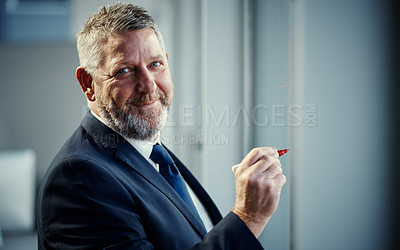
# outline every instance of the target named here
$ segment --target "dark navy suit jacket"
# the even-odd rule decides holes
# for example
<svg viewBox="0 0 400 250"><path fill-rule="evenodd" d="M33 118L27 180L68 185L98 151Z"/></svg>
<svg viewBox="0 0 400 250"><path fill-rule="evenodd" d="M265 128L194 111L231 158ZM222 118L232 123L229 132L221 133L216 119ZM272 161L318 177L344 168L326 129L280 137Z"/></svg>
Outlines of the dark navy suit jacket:
<svg viewBox="0 0 400 250"><path fill-rule="evenodd" d="M215 227L207 234L190 210L178 195L164 179L134 147L119 135L102 123L89 112L84 118L81 125L64 145L51 164L44 178L39 192L37 214L39 249L184 249L262 249L261 245L244 223L232 211L224 219L209 196L196 179L180 161L170 152L182 175L205 207Z"/></svg>

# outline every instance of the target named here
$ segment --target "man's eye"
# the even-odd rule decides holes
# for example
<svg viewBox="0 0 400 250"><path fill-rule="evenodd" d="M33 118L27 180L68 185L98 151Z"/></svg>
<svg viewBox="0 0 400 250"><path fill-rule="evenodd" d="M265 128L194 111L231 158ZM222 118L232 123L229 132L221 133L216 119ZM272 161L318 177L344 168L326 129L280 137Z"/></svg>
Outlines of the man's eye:
<svg viewBox="0 0 400 250"><path fill-rule="evenodd" d="M158 62L152 62L150 66L153 67L157 67L161 66L161 63L157 61Z"/></svg>
<svg viewBox="0 0 400 250"><path fill-rule="evenodd" d="M127 68L123 68L121 69L116 73L121 74L125 74L129 72L129 69Z"/></svg>

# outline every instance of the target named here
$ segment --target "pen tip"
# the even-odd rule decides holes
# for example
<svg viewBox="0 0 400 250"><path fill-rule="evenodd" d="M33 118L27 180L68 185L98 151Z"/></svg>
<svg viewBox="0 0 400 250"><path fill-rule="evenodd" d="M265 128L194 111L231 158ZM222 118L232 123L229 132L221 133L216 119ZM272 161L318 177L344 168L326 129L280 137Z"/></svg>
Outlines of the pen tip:
<svg viewBox="0 0 400 250"><path fill-rule="evenodd" d="M278 150L279 157L280 157L285 154L290 150L288 149L284 149L282 150Z"/></svg>

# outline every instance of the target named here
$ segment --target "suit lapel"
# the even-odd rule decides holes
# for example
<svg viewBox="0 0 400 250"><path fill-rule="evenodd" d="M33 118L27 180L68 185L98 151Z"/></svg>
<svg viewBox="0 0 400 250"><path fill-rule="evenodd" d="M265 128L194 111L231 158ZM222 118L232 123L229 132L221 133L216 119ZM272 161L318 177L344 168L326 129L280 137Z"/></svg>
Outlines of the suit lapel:
<svg viewBox="0 0 400 250"><path fill-rule="evenodd" d="M116 157L123 161L131 167L140 175L144 178L166 196L177 208L197 231L200 235L204 236L206 232L203 227L198 221L191 211L184 202L175 191L168 183L154 168L133 146L126 142L127 143L120 143L117 148Z"/></svg>

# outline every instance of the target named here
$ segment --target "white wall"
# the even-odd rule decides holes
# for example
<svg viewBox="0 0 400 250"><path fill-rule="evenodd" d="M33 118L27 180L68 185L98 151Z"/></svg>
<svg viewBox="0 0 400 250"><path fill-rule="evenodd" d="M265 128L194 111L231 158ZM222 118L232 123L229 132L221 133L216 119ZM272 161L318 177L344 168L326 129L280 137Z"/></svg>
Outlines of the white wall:
<svg viewBox="0 0 400 250"><path fill-rule="evenodd" d="M1 77L0 84L0 120L3 136L1 145L3 149L18 149L31 148L37 153L37 165L39 180L42 176L53 158L65 141L72 133L79 124L82 116L82 105L86 104L78 84L75 79L75 70L78 65L77 53L74 44L64 43L66 44L18 45L0 45L0 73Z"/></svg>
<svg viewBox="0 0 400 250"><path fill-rule="evenodd" d="M389 187L397 187L390 183L392 167L387 150L391 139L387 131L390 122L388 89L391 85L389 73L389 56L393 48L388 47L391 34L389 1L358 0L342 1L303 0L297 1L255 1L254 105L265 105L265 113L258 113L270 118L268 124L253 127L255 147L266 143L282 147L290 145L291 151L287 157L281 159L288 178L288 184L284 187L280 207L260 238L265 247L276 249L391 249L392 239L390 204L399 197L390 197ZM297 123L298 119L290 114L290 107L297 107L303 112L293 112L303 120L301 124L290 126L291 122Z"/></svg>
<svg viewBox="0 0 400 250"><path fill-rule="evenodd" d="M317 125L313 127L302 127L304 148L299 148L297 153L303 154L303 160L298 176L292 176L301 182L293 209L297 210L296 214L297 230L295 249L390 249L388 207L390 199L388 192L389 163L387 159L386 148L389 143L389 138L386 132L389 120L386 110L388 106L388 52L388 10L385 1L361 0L339 0L333 1L305 0L303 12L304 21L303 28L304 56L303 65L296 65L304 70L304 104L316 104L318 114Z"/></svg>

